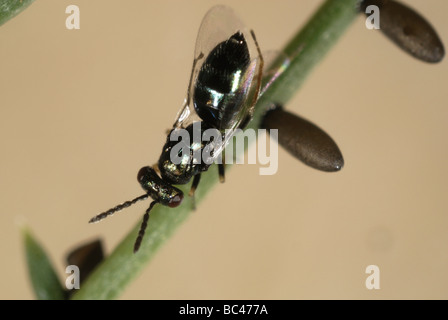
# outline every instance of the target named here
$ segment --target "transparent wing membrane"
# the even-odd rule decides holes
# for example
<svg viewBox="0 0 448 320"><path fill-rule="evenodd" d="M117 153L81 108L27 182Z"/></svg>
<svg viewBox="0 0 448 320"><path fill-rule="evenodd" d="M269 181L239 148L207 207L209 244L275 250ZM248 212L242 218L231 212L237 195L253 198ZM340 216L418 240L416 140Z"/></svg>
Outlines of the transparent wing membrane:
<svg viewBox="0 0 448 320"><path fill-rule="evenodd" d="M250 62L238 76L234 83L234 92L226 97L230 101L227 103L239 106L233 109L227 108L227 113L223 115L225 126L221 126L217 128L224 132L227 128L228 132L238 128L240 123L248 116L252 114L254 105L258 97L261 88L262 60L258 46L254 37L250 30L245 27L243 23L237 16L232 9L225 6L216 6L209 10L205 16L200 26L196 42L193 65L189 83L187 96L184 104L178 114L174 127L177 128L185 128L192 123L196 121L201 121L201 117L197 113L194 107L194 94L199 74L210 53L220 44L230 39L234 34L238 33L242 34L247 45L247 49L249 53Z"/></svg>

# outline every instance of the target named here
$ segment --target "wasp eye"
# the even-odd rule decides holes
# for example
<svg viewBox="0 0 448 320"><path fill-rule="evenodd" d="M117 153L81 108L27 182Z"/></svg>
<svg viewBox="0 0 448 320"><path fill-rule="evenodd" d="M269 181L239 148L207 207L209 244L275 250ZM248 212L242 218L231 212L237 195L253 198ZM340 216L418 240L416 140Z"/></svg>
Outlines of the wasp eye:
<svg viewBox="0 0 448 320"><path fill-rule="evenodd" d="M137 179L140 183L141 182L146 178L144 177L147 177L149 172L151 168L147 166L143 167L139 170L137 177Z"/></svg>
<svg viewBox="0 0 448 320"><path fill-rule="evenodd" d="M182 203L183 197L183 193L181 192L179 193L178 193L172 198L170 200L168 204L168 205L170 208L174 208L178 206Z"/></svg>

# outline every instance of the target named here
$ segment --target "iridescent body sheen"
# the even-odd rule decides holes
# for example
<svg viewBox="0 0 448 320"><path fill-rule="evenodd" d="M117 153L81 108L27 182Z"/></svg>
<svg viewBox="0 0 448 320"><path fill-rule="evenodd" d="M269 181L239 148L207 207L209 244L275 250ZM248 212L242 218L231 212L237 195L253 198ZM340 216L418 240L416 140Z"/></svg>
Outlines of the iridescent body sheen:
<svg viewBox="0 0 448 320"><path fill-rule="evenodd" d="M193 97L195 110L202 120L211 126L220 130L229 128L229 123L241 107L243 95L238 92L242 88L243 75L250 64L250 58L248 46L243 34L238 31L228 39L216 46L206 59L200 69L194 88L194 93Z"/></svg>
<svg viewBox="0 0 448 320"><path fill-rule="evenodd" d="M201 173L209 168L214 159L223 151L227 140L235 129L245 126L251 118L254 106L260 91L263 66L263 59L253 32L248 32L232 10L224 6L216 6L207 13L202 22L196 43L195 55L186 101L174 125L167 138L156 168L147 166L140 169L137 179L146 193L134 199L118 205L92 218L90 222L97 222L150 196L153 200L144 215L140 230L135 243L134 252L139 250L149 219L149 214L154 205L158 203L171 207L176 207L181 204L183 197L182 191L172 185L186 184L194 177L189 195L193 196L195 190L199 183ZM185 129L189 136L188 143L182 147L182 151L178 151L179 140L171 139L173 134ZM203 142L203 132L208 129L217 129L221 138ZM220 180L224 181L224 164L219 164ZM194 134L196 124L200 124L198 135ZM207 159L202 158L203 154L208 154ZM200 141L194 138L199 136ZM156 171L160 172L161 178Z"/></svg>

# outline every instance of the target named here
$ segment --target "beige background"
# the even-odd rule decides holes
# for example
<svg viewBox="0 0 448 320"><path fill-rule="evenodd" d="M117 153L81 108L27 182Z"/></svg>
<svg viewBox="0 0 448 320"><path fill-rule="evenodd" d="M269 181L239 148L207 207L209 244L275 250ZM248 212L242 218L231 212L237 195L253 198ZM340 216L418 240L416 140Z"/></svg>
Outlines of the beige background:
<svg viewBox="0 0 448 320"><path fill-rule="evenodd" d="M257 165L237 165L228 174L226 184L220 185L167 243L121 297L143 299L283 299L324 298L374 299L383 298L448 298L448 242L447 157L448 119L447 60L437 65L428 65L405 55L378 32L366 30L361 15L343 38L316 69L288 107L324 128L336 140L344 155L346 165L340 173L326 174L306 167L280 150L278 174L260 177ZM0 28L1 57L0 162L0 256L0 299L33 299L24 263L21 239L15 222L24 218L49 252L63 278L64 255L75 243L101 235L109 252L141 217L145 206L136 206L125 213L93 226L85 223L95 214L142 192L135 178L139 167L156 162L166 133L184 98L192 60L196 34L203 15L217 1L84 1L40 0ZM280 48L305 21L321 2L309 0L257 1L226 1L256 33L263 50ZM407 1L431 21L447 45L448 41L448 1ZM65 28L65 7L70 4L78 4L81 11L81 30L71 32ZM370 291L365 288L365 268L372 263L381 268L381 290Z"/></svg>

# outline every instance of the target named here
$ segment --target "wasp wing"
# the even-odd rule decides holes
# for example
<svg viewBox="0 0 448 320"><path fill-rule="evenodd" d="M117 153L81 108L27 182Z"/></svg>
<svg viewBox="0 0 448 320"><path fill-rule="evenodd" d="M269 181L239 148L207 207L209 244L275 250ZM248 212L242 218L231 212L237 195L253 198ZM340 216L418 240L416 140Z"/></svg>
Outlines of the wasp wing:
<svg viewBox="0 0 448 320"><path fill-rule="evenodd" d="M223 54L220 50L231 40L237 38L244 42L248 57L248 61L232 81L232 94L225 94L226 106L232 106L219 109L219 119L215 127L223 132L230 132L238 128L242 121L251 116L253 109L261 88L262 58L253 33L246 28L243 23L230 8L223 6L216 6L209 10L205 16L200 26L196 42L194 61L185 103L178 116L174 126L185 128L193 122L202 120L195 109L195 93L200 75L208 74L209 78L213 76L213 72L203 72L210 70L214 71L213 59L215 55ZM232 54L238 55L238 51L227 54L227 59L236 58Z"/></svg>

